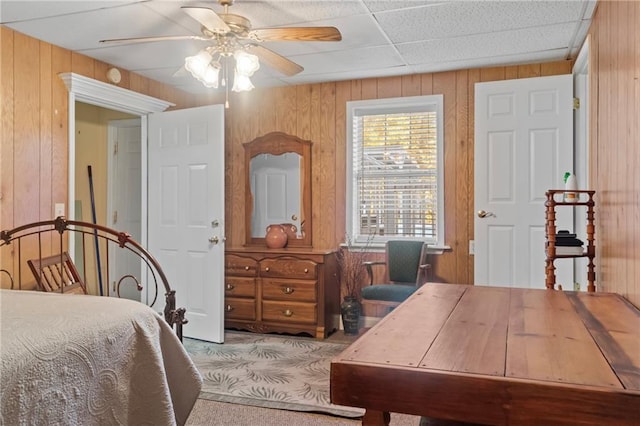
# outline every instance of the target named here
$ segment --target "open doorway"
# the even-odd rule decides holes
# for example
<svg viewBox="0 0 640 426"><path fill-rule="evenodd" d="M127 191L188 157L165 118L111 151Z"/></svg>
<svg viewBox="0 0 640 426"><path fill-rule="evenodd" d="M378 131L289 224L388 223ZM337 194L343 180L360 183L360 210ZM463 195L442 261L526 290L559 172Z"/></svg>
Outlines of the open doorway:
<svg viewBox="0 0 640 426"><path fill-rule="evenodd" d="M141 237L141 137L140 118L134 115L76 101L75 108L75 185L74 219L104 225L129 234L138 242ZM90 256L89 259L97 259L90 265L84 265L79 256L78 268L96 288L89 290L93 294L100 294L100 286L105 294L115 294L116 284L112 277L122 277L129 274L138 275L139 265L129 265L134 259L127 256L122 257L121 251L115 250L111 253L103 253L101 247L100 256ZM119 296L139 301L140 295L134 285L123 285ZM95 253L95 248L90 244L80 247L81 241L75 241L76 250L87 250L91 253ZM91 185L88 170L91 166ZM98 264L100 264L100 275L98 275ZM91 186L94 192L91 197ZM108 265L105 259L108 255Z"/></svg>

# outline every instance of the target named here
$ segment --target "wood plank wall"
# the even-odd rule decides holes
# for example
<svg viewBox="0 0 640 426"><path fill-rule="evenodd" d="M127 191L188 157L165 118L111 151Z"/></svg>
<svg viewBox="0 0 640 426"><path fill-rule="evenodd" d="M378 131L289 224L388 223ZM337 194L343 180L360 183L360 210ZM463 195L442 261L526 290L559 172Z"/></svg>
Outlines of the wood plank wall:
<svg viewBox="0 0 640 426"><path fill-rule="evenodd" d="M313 192L316 247L334 247L341 241L345 228L344 210L345 150L345 102L352 100L439 93L445 94L445 129L447 242L453 250L438 258L435 270L438 279L448 282L473 283L473 258L467 255L467 241L473 234L473 86L475 82L569 73L572 66L569 62L466 70L429 74L317 84L258 91L232 97L226 120L226 208L228 241L233 245L241 245L244 231L244 168L241 144L269 131L280 130L314 141ZM591 97L590 120L590 179L598 201L596 212L597 279L599 290L619 292L640 307L640 150L638 141L640 104L640 1L599 1L590 31L590 71ZM7 229L27 222L51 218L54 203L67 201L67 91L57 74L70 71L104 81L109 65L29 37L0 26L0 229ZM211 99L194 97L122 69L123 78L119 86L176 103L181 108L209 103Z"/></svg>
<svg viewBox="0 0 640 426"><path fill-rule="evenodd" d="M640 306L640 98L640 1L600 1L590 27L590 65L589 69L591 101L590 116L590 176L592 187L596 192L596 242L596 284L598 291L609 291L622 294L635 305Z"/></svg>
<svg viewBox="0 0 640 426"><path fill-rule="evenodd" d="M9 229L24 224L52 218L55 203L68 203L68 92L62 80L58 77L59 73L72 72L106 82L106 73L110 65L27 36L0 25L0 229ZM176 109L199 105L195 96L122 69L122 80L118 86L175 103ZM4 250L0 259L0 268L11 268L12 261L6 259L7 254ZM27 248L27 256L34 257L36 248ZM49 242L44 242L44 256L49 254Z"/></svg>
<svg viewBox="0 0 640 426"><path fill-rule="evenodd" d="M242 144L271 131L283 131L312 141L312 175L313 245L318 248L335 248L343 239L345 231L346 127L346 101L435 94L444 94L445 153L445 198L446 242L452 249L439 256L432 256L430 261L434 266L430 280L454 283L473 283L473 257L468 255L468 240L473 239L474 201L473 197L474 127L474 84L478 82L571 73L571 61L551 63L464 70L393 77L343 81L255 91L241 97L232 96L226 118L226 229L228 246L240 246L244 243L245 185L245 169Z"/></svg>
<svg viewBox="0 0 640 426"><path fill-rule="evenodd" d="M570 73L571 61L551 63L464 70L436 73L304 85L259 90L232 96L225 120L226 228L228 246L240 246L244 239L244 155L241 144L271 131L282 131L313 141L312 189L314 246L318 248L334 248L342 241L345 230L345 165L346 101L443 93L445 106L445 135L446 241L453 249L440 256L434 256L434 280L445 282L473 283L473 258L468 255L468 240L473 238L473 122L474 84L478 82ZM0 27L1 57L0 167L0 229L8 229L19 224L51 218L54 203L67 202L67 91L57 74L70 71L104 81L109 65ZM123 78L119 86L176 103L176 109L218 102L220 98L194 97L122 69Z"/></svg>

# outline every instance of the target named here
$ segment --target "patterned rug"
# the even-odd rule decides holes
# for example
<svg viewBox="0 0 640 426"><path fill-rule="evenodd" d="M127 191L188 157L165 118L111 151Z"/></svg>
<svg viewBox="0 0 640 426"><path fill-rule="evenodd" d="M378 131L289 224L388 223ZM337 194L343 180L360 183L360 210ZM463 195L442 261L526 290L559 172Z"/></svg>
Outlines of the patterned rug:
<svg viewBox="0 0 640 426"><path fill-rule="evenodd" d="M218 401L297 411L318 412L352 418L361 417L365 410L330 404L329 388L330 360L346 348L345 344L329 343L307 338L291 336L287 337L238 332L225 332L225 344L218 344L184 338L184 346L203 377L203 385L200 398Z"/></svg>

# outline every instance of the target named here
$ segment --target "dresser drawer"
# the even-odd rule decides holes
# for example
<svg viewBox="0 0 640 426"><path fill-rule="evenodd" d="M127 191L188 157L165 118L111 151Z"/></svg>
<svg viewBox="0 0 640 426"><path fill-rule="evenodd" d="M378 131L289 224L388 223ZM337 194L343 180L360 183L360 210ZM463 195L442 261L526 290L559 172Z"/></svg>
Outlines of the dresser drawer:
<svg viewBox="0 0 640 426"><path fill-rule="evenodd" d="M274 278L263 279L262 294L264 299L287 301L316 302L317 300L317 281L311 281L293 280Z"/></svg>
<svg viewBox="0 0 640 426"><path fill-rule="evenodd" d="M265 259L260 262L260 273L262 277L277 277L295 279L310 279L315 280L317 277L317 271L318 265L314 262L309 260L287 259Z"/></svg>
<svg viewBox="0 0 640 426"><path fill-rule="evenodd" d="M316 323L317 314L316 303L269 301L265 300L262 304L262 316L263 321L268 321L292 323Z"/></svg>
<svg viewBox="0 0 640 426"><path fill-rule="evenodd" d="M225 304L224 306L226 319L238 319L256 321L256 304L254 299L230 298L225 298Z"/></svg>
<svg viewBox="0 0 640 426"><path fill-rule="evenodd" d="M255 278L236 277L230 276L225 276L225 297L247 297L256 298L256 287Z"/></svg>
<svg viewBox="0 0 640 426"><path fill-rule="evenodd" d="M225 255L225 275L246 276L256 276L258 269L258 263L255 259L234 255Z"/></svg>

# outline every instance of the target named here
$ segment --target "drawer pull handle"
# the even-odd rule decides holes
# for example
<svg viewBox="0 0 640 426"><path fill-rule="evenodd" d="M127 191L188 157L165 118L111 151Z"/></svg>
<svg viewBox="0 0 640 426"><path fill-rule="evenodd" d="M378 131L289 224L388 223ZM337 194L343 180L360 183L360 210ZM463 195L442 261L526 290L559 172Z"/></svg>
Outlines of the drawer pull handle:
<svg viewBox="0 0 640 426"><path fill-rule="evenodd" d="M250 267L249 269L249 266L245 266L244 270L245 269L247 271L249 271Z"/></svg>
<svg viewBox="0 0 640 426"><path fill-rule="evenodd" d="M294 289L290 287L286 287L282 289L282 292L285 294L292 294L294 291Z"/></svg>
<svg viewBox="0 0 640 426"><path fill-rule="evenodd" d="M309 272L308 268L305 268L304 271L304 273L308 273Z"/></svg>
<svg viewBox="0 0 640 426"><path fill-rule="evenodd" d="M284 311L283 312L284 316L289 317L291 317L293 315L293 311L292 311L288 309Z"/></svg>
<svg viewBox="0 0 640 426"><path fill-rule="evenodd" d="M227 284L226 286L226 290L232 290L236 287L232 284Z"/></svg>
<svg viewBox="0 0 640 426"><path fill-rule="evenodd" d="M226 311L229 312L233 311L234 309L231 305L227 305L226 307Z"/></svg>
<svg viewBox="0 0 640 426"><path fill-rule="evenodd" d="M269 272L270 270L269 266L268 268L267 266L265 269L265 272Z"/></svg>

